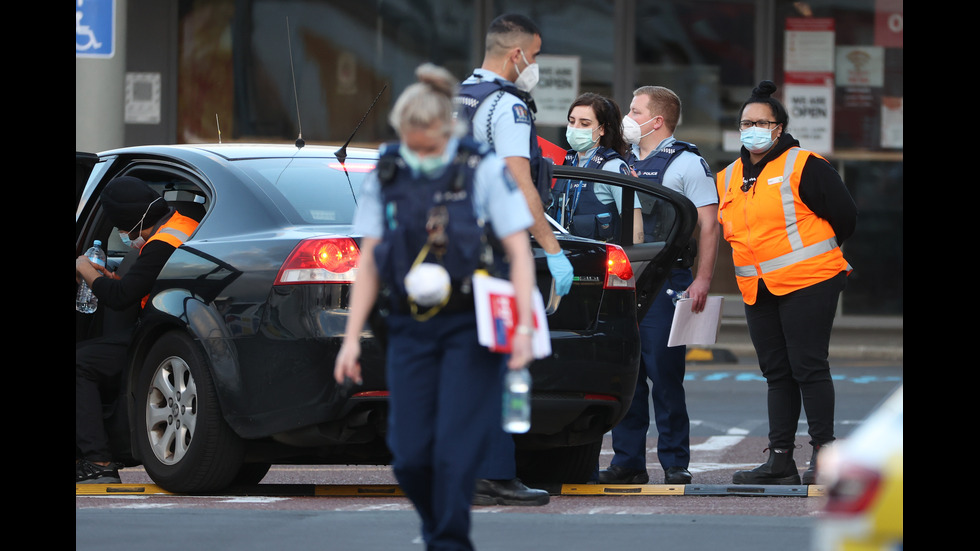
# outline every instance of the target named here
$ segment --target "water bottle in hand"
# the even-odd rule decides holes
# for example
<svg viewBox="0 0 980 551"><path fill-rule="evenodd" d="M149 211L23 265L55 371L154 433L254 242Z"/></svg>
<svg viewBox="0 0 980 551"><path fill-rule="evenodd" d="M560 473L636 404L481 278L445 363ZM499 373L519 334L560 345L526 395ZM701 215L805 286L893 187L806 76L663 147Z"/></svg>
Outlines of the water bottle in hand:
<svg viewBox="0 0 980 551"><path fill-rule="evenodd" d="M97 310L98 300L83 278L79 286L76 298L76 310L82 313L89 314L93 313ZM106 253L101 249L101 240L95 240L93 246L87 250L86 255L91 261L103 267L106 265Z"/></svg>
<svg viewBox="0 0 980 551"><path fill-rule="evenodd" d="M526 433L530 427L530 401L531 377L528 368L525 367L519 370L508 370L505 380L503 396L503 428L506 433Z"/></svg>
<svg viewBox="0 0 980 551"><path fill-rule="evenodd" d="M667 289L666 293L672 297L672 301L675 306L679 300L689 298L689 294L686 290L682 291L676 291L672 289Z"/></svg>

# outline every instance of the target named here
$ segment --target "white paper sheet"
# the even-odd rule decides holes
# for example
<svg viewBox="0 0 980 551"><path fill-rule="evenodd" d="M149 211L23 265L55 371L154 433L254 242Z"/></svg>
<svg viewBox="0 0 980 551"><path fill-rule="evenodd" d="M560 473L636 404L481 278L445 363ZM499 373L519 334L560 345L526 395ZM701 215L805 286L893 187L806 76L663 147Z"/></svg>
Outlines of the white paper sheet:
<svg viewBox="0 0 980 551"><path fill-rule="evenodd" d="M717 336L720 325L723 300L723 296L708 296L704 310L698 313L691 312L692 299L682 299L677 302L668 339L668 346L695 345L707 345L714 344L717 340Z"/></svg>

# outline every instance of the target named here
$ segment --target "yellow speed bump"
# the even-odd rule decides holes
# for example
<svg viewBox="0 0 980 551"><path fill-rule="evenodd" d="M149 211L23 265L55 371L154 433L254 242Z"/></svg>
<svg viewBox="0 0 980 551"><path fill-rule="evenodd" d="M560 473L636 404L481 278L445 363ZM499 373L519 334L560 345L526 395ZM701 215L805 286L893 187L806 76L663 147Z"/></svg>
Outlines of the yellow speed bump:
<svg viewBox="0 0 980 551"><path fill-rule="evenodd" d="M337 497L405 497L404 493L398 485L385 485L325 485L315 487L314 496Z"/></svg>
<svg viewBox="0 0 980 551"><path fill-rule="evenodd" d="M76 496L81 495L120 495L133 494L138 495L161 494L171 494L171 493L154 484L76 484Z"/></svg>
<svg viewBox="0 0 980 551"><path fill-rule="evenodd" d="M612 484L608 485L596 484L562 484L561 495L606 495L615 496L642 495L684 495L684 485L628 484Z"/></svg>

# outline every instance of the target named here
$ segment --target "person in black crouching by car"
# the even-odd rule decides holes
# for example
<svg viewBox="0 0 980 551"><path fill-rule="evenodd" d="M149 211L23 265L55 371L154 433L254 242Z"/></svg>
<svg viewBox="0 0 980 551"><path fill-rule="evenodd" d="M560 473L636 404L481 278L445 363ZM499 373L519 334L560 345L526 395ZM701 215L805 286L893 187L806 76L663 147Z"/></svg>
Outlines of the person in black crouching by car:
<svg viewBox="0 0 980 551"><path fill-rule="evenodd" d="M76 259L76 282L84 279L99 301L99 305L118 314L134 308L133 320L145 304L156 278L172 254L196 229L198 222L179 213L145 183L134 177L122 176L109 181L100 197L101 205L107 216L119 231L122 241L139 251L132 264L127 257L116 274L93 263L84 254ZM76 343L76 483L120 483L119 464L114 461L103 417L102 389L112 387L124 368L134 324L117 324L117 329L104 330L101 337Z"/></svg>

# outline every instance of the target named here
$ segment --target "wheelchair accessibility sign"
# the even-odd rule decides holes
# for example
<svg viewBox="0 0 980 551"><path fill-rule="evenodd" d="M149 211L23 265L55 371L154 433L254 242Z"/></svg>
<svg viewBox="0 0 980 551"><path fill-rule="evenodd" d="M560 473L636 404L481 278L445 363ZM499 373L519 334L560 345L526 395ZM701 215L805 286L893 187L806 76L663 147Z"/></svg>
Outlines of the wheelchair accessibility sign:
<svg viewBox="0 0 980 551"><path fill-rule="evenodd" d="M115 0L76 0L76 57L111 58L114 54Z"/></svg>

